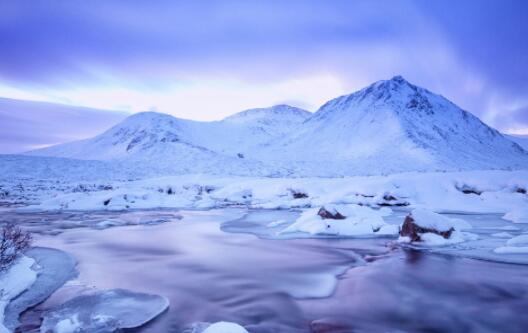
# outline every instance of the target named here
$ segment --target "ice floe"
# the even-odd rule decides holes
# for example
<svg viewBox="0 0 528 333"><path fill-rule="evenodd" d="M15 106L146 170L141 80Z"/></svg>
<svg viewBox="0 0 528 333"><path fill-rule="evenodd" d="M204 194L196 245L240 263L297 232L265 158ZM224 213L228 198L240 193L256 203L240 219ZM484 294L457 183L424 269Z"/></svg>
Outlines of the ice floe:
<svg viewBox="0 0 528 333"><path fill-rule="evenodd" d="M169 301L165 297L140 293L119 289L114 289L76 297L68 301L57 308L44 313L42 325L40 331L44 333L52 332L57 333L97 332L99 333L116 331L120 329L139 327L151 320L167 309L169 305Z"/></svg>
<svg viewBox="0 0 528 333"><path fill-rule="evenodd" d="M513 210L506 213L503 217L503 219L516 223L528 223L528 208L526 207L518 207Z"/></svg>
<svg viewBox="0 0 528 333"><path fill-rule="evenodd" d="M77 272L75 268L76 262L74 258L68 254L59 250L47 248L36 247L27 251L24 261L25 267L22 272L16 272L16 278L21 283L34 276L34 280L22 292L18 293L16 298L12 299L6 307L4 321L6 327L10 330L14 330L19 323L18 318L23 311L40 303L46 299L54 292L69 280L76 276ZM4 289L4 284L0 282L0 289ZM29 271L28 264L31 269Z"/></svg>
<svg viewBox="0 0 528 333"><path fill-rule="evenodd" d="M0 272L0 333L9 333L11 330L4 326L5 310L11 300L17 297L34 284L37 278L37 272L31 268L35 263L34 259L24 256L18 259L16 263L9 268L4 272Z"/></svg>

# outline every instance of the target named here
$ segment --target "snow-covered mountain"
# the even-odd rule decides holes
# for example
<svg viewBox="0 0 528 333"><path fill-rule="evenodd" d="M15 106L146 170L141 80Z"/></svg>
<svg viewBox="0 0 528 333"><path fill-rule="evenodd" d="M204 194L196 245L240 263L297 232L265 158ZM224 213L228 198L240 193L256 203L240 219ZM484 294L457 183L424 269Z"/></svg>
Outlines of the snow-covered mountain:
<svg viewBox="0 0 528 333"><path fill-rule="evenodd" d="M241 174L338 176L343 175L384 173L419 170L453 170L515 168L528 168L528 153L508 138L441 96L416 86L399 77L377 82L355 93L339 97L326 103L315 113L284 105L244 111L219 121L203 122L181 119L164 114L149 112L136 114L94 138L55 146L30 152L31 155L109 161L122 163L131 162L139 168L149 168L163 174L191 172L221 172Z"/></svg>
<svg viewBox="0 0 528 333"><path fill-rule="evenodd" d="M72 142L33 151L29 155L47 156L94 160L112 160L149 155L163 154L167 158L178 153L179 157L186 150L192 154L217 154L236 155L254 147L284 136L293 128L297 127L311 115L308 111L285 105L279 105L268 108L254 109L244 111L228 117L221 121L207 122L202 122L177 118L167 114L152 112L144 112L133 115L107 131L91 139Z"/></svg>
<svg viewBox="0 0 528 333"><path fill-rule="evenodd" d="M350 170L374 170L385 172L412 170L439 170L480 169L518 167L528 167L528 155L521 147L490 127L481 122L477 117L463 110L442 96L434 94L427 90L411 84L399 75L391 79L377 82L355 93L339 97L326 103L309 119L304 123L302 129L282 139L263 153L262 157L273 157L279 159L291 159L305 161L334 161Z"/></svg>
<svg viewBox="0 0 528 333"><path fill-rule="evenodd" d="M113 175L117 169L136 177L188 173L201 173L255 175L280 175L289 174L286 166L272 165L245 157L245 152L277 140L302 123L312 114L307 111L286 105L278 105L268 108L246 110L220 121L202 122L177 118L166 114L151 112L144 112L135 114L103 133L93 138L58 145L29 152L26 155L88 160L106 161Z"/></svg>

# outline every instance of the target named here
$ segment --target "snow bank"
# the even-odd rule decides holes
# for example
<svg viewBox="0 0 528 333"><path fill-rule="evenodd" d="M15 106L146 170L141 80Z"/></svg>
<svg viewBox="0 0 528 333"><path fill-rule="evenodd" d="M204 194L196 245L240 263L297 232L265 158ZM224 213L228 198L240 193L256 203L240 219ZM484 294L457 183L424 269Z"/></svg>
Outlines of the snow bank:
<svg viewBox="0 0 528 333"><path fill-rule="evenodd" d="M79 328L86 332L113 332L119 329L139 327L156 317L168 308L170 302L166 298L161 296L138 293L120 289L105 291L87 295L78 296L55 309L44 313L43 320L40 331L44 333L52 332L57 333L72 333L77 332Z"/></svg>
<svg viewBox="0 0 528 333"><path fill-rule="evenodd" d="M503 219L516 223L528 223L528 207L520 207L510 211L503 216Z"/></svg>
<svg viewBox="0 0 528 333"><path fill-rule="evenodd" d="M32 269L35 261L31 258L25 256L18 259L18 261L5 272L0 273L0 333L7 333L11 331L4 325L4 320L5 310L11 300L17 297L34 284L37 278L37 272Z"/></svg>
<svg viewBox="0 0 528 333"><path fill-rule="evenodd" d="M479 237L477 235L470 233L463 233L455 230L449 238L445 238L437 234L431 233L425 233L420 236L422 241L420 245L432 247L441 246L446 246L461 243L470 240L475 240Z"/></svg>
<svg viewBox="0 0 528 333"><path fill-rule="evenodd" d="M455 230L464 230L473 228L467 221L461 219L451 218L434 212L429 210L423 209L416 209L412 211L411 215L414 219L414 223L423 228L434 229L441 232L450 230L452 228Z"/></svg>
<svg viewBox="0 0 528 333"><path fill-rule="evenodd" d="M494 250L495 253L500 254L528 254L528 246L519 247L515 246L505 246L503 247L499 247Z"/></svg>
<svg viewBox="0 0 528 333"><path fill-rule="evenodd" d="M499 233L495 233L491 234L492 237L501 238L511 238L514 236L510 233L506 232L497 232Z"/></svg>
<svg viewBox="0 0 528 333"><path fill-rule="evenodd" d="M417 209L412 211L411 216L414 220L415 224L423 228L432 229L441 232L447 231L453 228L453 223L451 223L451 219L431 211L423 209Z"/></svg>
<svg viewBox="0 0 528 333"><path fill-rule="evenodd" d="M517 192L517 188L528 188L528 171L473 171L475 172L417 173L405 173L385 176L330 178L265 178L204 175L193 175L166 177L124 182L102 182L103 188L92 183L90 192L73 192L72 188L79 188L79 183L72 182L69 190L65 183L56 188L54 182L45 186L41 183L27 184L20 188L17 183L12 183L7 189L13 199L40 202L22 210L114 210L158 208L207 208L233 206L245 206L253 208L279 209L319 207L323 205L333 204L337 205L358 204L372 207L408 205L412 208L424 208L438 212L454 211L459 212L494 213L506 213L528 205L528 195ZM476 193L464 193L466 188L471 188Z"/></svg>
<svg viewBox="0 0 528 333"><path fill-rule="evenodd" d="M495 253L504 254L528 254L528 234L523 234L518 236L517 236L510 239L506 241L506 246L499 247L493 250Z"/></svg>
<svg viewBox="0 0 528 333"><path fill-rule="evenodd" d="M524 234L512 238L507 241L507 245L510 246L528 246L528 234Z"/></svg>
<svg viewBox="0 0 528 333"><path fill-rule="evenodd" d="M305 232L313 235L317 234L347 236L392 235L397 235L399 229L397 225L391 225L384 222L383 217L392 214L391 210L386 208L378 210L363 206L353 205L325 205L326 210L340 213L346 218L342 219L324 219L318 213L321 208L314 208L304 211L298 219L291 225L280 232L282 233Z"/></svg>

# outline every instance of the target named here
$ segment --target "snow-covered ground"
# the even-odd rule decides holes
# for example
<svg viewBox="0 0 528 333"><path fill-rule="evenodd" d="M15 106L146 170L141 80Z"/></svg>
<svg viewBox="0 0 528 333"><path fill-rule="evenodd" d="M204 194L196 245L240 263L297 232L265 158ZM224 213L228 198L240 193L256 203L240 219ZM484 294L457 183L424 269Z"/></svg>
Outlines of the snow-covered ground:
<svg viewBox="0 0 528 333"><path fill-rule="evenodd" d="M58 183L53 181L26 182L21 186L19 182L3 183L2 188L7 193L3 201L19 202L32 204L19 210L110 210L161 208L208 208L232 206L273 209L280 208L318 207L330 204L360 204L373 207L386 206L407 206L411 208L425 208L438 212L449 212L507 213L518 210L528 204L528 197L525 192L528 187L528 171L473 171L475 172L406 173L383 176L332 178L275 178L191 175L156 178L133 181L87 181Z"/></svg>
<svg viewBox="0 0 528 333"><path fill-rule="evenodd" d="M398 226L385 223L382 217L391 214L391 210L386 208L375 210L365 206L353 205L325 205L324 208L333 214L337 213L341 214L345 217L341 219L324 219L317 213L321 208L313 208L305 210L297 220L291 225L281 231L281 233L304 232L314 235L321 234L325 235L348 236L377 236L396 235L400 232Z"/></svg>

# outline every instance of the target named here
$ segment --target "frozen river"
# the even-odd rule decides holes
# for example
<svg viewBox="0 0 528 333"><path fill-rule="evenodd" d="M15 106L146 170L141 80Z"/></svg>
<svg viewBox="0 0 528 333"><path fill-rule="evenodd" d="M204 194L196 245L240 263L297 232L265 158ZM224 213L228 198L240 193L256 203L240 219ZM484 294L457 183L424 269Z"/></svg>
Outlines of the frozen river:
<svg viewBox="0 0 528 333"><path fill-rule="evenodd" d="M505 257L510 263L498 262L489 249L504 241L487 235L506 231L509 224L494 215L474 215L467 217L473 225L480 225L473 231L482 237L478 241L435 253L400 247L393 238L350 239L306 238L301 235L277 236L277 228L266 227L269 223L281 219L286 224L294 220L298 213L289 211L248 211L243 208L205 211L180 211L172 210L95 213L3 213L1 219L17 221L35 232L36 245L57 248L72 254L78 261L79 277L62 288L43 304L23 315L23 332L36 332L41 312L87 290L117 288L162 295L170 299L170 309L154 321L135 332L182 332L194 322L234 321L244 326L252 333L280 332L526 332L528 317L524 313L528 307L528 266L521 264L526 255ZM388 221L400 222L404 212L396 212ZM517 234L528 231L521 228L507 231Z"/></svg>

